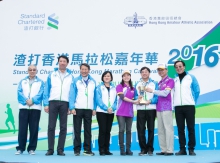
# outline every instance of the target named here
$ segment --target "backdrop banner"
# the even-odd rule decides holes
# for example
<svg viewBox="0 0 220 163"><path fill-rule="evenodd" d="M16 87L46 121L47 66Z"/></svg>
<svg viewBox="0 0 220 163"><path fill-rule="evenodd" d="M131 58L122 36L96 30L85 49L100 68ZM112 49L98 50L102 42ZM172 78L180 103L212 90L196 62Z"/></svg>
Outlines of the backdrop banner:
<svg viewBox="0 0 220 163"><path fill-rule="evenodd" d="M152 1L140 0L82 0L78 1L68 0L2 0L0 4L0 61L1 69L0 92L1 96L0 101L0 149L13 149L17 146L18 124L18 114L17 89L19 81L28 75L27 69L30 64L36 64L38 69L37 76L45 81L50 72L58 65L57 59L61 54L69 57L70 62L68 66L74 77L79 76L79 64L84 63L91 65L90 75L100 84L102 72L109 70L113 73L114 83L118 84L121 80L121 75L124 70L129 70L134 84L141 79L139 71L143 66L149 67L151 71L150 77L158 82L160 78L157 72L157 64L162 63L167 63L169 75L172 79L175 75L175 70L173 65L176 60L184 60L186 64L186 70L197 78L201 89L201 93L196 106L196 149L220 149L220 85L217 80L220 68L220 23L218 15L220 15L220 1L214 0L182 0L178 1L172 0L156 0ZM38 144L37 150L47 150L47 138L48 114L42 110L40 122ZM71 114L68 118L68 131L64 150L73 150L73 117ZM114 119L111 135L111 150L118 150L118 127L117 118ZM94 115L92 126L92 150L98 150L98 123ZM136 126L136 110L132 128L132 150L139 150ZM174 149L178 151L179 145L175 116L173 116L174 128ZM154 149L159 150L157 123L156 119ZM56 145L59 132L59 122L57 122L56 133ZM84 138L82 129L82 140Z"/></svg>

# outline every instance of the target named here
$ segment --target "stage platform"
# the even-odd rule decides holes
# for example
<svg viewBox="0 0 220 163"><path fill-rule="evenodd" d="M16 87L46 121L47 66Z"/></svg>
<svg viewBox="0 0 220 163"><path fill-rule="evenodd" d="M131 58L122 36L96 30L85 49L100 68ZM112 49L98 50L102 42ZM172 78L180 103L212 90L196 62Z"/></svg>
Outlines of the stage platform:
<svg viewBox="0 0 220 163"><path fill-rule="evenodd" d="M53 156L45 156L46 151L36 151L36 155L30 155L26 152L25 152L21 155L14 155L15 151L11 150L0 150L0 163L34 163L216 163L220 162L220 150L197 150L195 151L197 155L195 156L188 156L190 155L182 156L157 156L156 153L160 151L154 151L154 155L152 156L138 156L139 151L133 151L135 155L131 156L120 156L119 151L112 151L113 155L111 156L100 156L98 151L93 151L95 154L95 156L83 156L81 151L81 156L74 156L73 151L65 151L66 156L57 156L55 152Z"/></svg>

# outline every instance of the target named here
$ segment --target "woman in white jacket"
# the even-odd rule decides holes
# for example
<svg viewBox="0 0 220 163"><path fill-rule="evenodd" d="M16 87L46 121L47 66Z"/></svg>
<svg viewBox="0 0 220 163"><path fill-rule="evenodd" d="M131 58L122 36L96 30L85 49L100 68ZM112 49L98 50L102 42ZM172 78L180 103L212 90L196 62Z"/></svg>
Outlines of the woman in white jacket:
<svg viewBox="0 0 220 163"><path fill-rule="evenodd" d="M96 98L97 108L96 113L97 119L99 126L99 134L98 138L99 150L101 156L107 155L111 155L113 154L109 151L110 141L110 134L114 117L114 111L116 110L117 100L117 95L115 86L110 82L114 79L113 78L112 74L110 71L106 71L102 74L101 81L102 79L102 83L97 86L96 89Z"/></svg>

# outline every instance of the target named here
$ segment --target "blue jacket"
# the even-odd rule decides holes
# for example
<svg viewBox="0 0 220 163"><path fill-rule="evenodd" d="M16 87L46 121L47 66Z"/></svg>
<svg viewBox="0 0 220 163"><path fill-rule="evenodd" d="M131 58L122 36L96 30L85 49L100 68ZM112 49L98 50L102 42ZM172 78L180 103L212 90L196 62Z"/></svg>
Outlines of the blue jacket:
<svg viewBox="0 0 220 163"><path fill-rule="evenodd" d="M23 108L30 109L36 109L41 110L42 106L43 95L44 87L44 82L36 76L33 83L30 86L29 81L29 76L26 77L20 81L18 86L17 93L17 97L19 105L19 109L25 109ZM26 101L29 99L31 99L33 103L33 104L30 108L26 103Z"/></svg>
<svg viewBox="0 0 220 163"><path fill-rule="evenodd" d="M53 72L50 73L45 84L44 95L43 100L44 106L48 106L49 105L49 101L54 100L64 101L69 102L69 100L70 88L74 78L71 71L68 69L66 69L66 73L63 79L63 81L59 74L59 69L57 68L55 68Z"/></svg>
<svg viewBox="0 0 220 163"><path fill-rule="evenodd" d="M148 105L136 105L137 110L149 110L156 109L156 104L158 100L158 96L152 93L146 92L144 92L144 96L145 100L151 100L151 103ZM146 87L149 87L154 90L158 90L159 89L158 82L155 81L150 78L149 79L146 84ZM139 86L143 85L142 84L140 80L139 82L135 84L135 87L137 91L135 93L135 99L138 99L139 94L140 96Z"/></svg>
<svg viewBox="0 0 220 163"><path fill-rule="evenodd" d="M99 84L96 88L96 101L97 107L96 111L99 112L103 112L107 113L107 109L111 107L114 112L116 110L117 102L117 95L116 88L111 82L110 84L110 88L109 92L108 90L105 86L103 82Z"/></svg>
<svg viewBox="0 0 220 163"><path fill-rule="evenodd" d="M95 92L96 84L95 80L89 75L88 76L88 85L85 83L81 75L76 78L75 78L73 83L71 84L70 93L69 104L69 108L70 110L77 109L87 109L96 110L96 99L95 101L96 94Z"/></svg>
<svg viewBox="0 0 220 163"><path fill-rule="evenodd" d="M199 84L196 78L192 75L187 72L186 73L186 74L180 83L179 77L177 74L175 78L174 79L175 84L174 91L174 101L173 99L174 106L191 105L195 105L199 96L200 92L200 89Z"/></svg>

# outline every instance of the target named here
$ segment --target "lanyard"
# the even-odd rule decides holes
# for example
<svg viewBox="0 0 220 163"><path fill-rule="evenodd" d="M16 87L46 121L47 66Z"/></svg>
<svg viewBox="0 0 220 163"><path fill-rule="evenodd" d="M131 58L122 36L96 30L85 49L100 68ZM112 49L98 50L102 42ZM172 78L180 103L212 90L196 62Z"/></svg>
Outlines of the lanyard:
<svg viewBox="0 0 220 163"><path fill-rule="evenodd" d="M111 106L110 99L110 86L108 90L107 88L108 92L108 108L112 107Z"/></svg>
<svg viewBox="0 0 220 163"><path fill-rule="evenodd" d="M82 82L85 89L85 96L89 97L88 96L88 84L89 80L88 82L89 79L86 80L88 81L84 81L82 78Z"/></svg>

